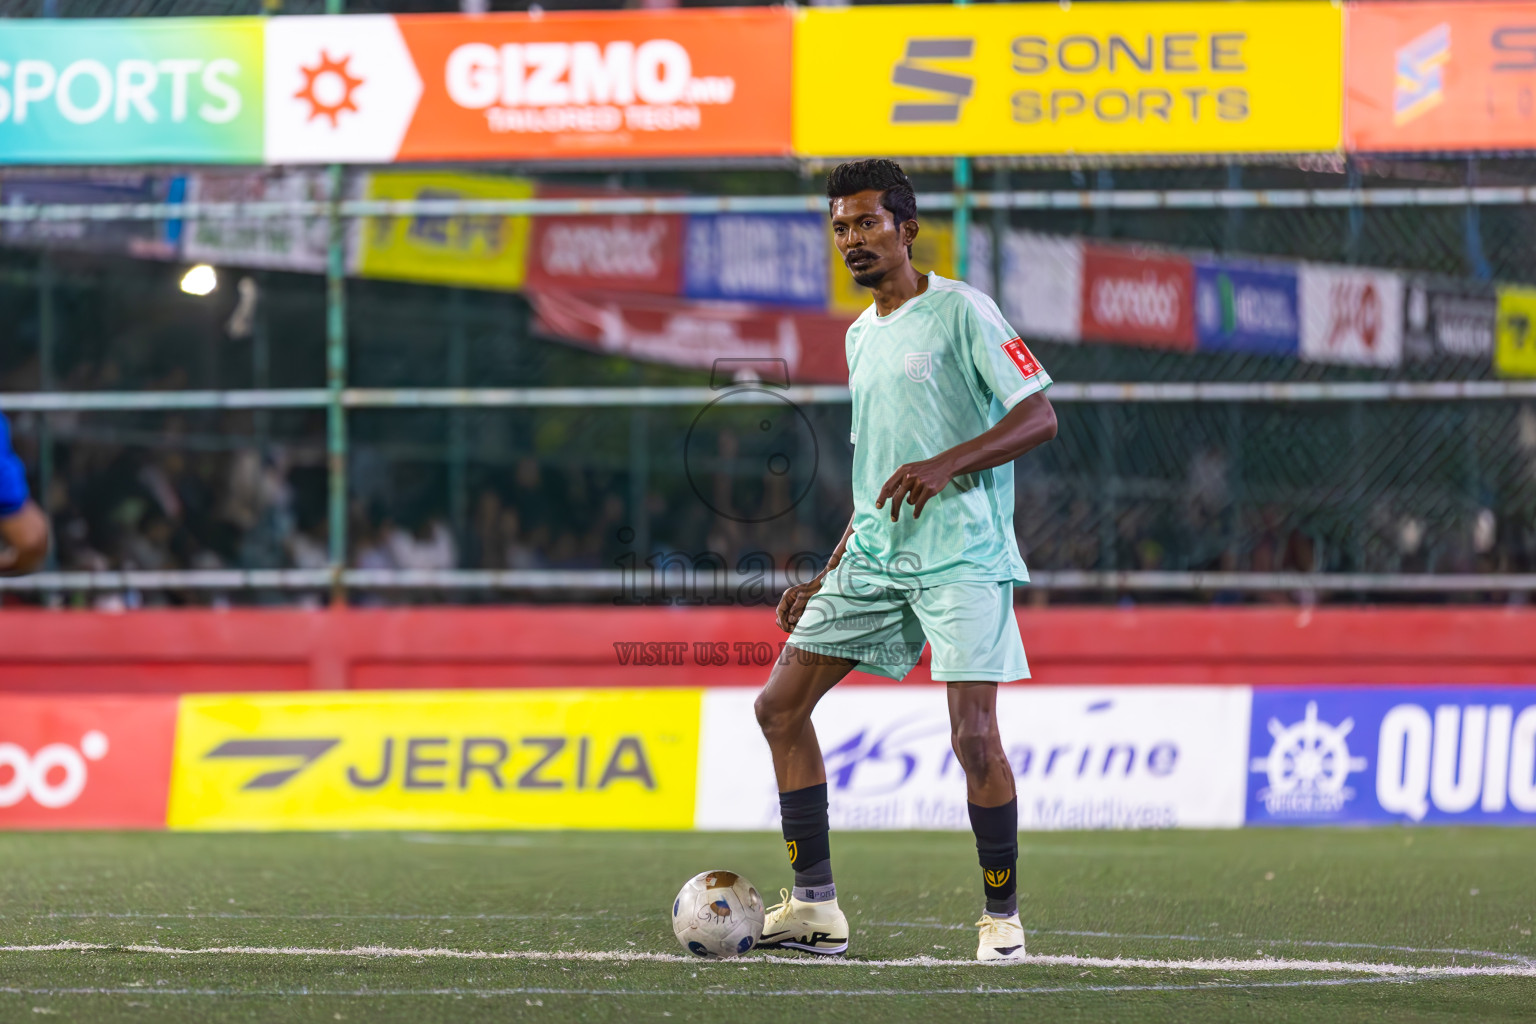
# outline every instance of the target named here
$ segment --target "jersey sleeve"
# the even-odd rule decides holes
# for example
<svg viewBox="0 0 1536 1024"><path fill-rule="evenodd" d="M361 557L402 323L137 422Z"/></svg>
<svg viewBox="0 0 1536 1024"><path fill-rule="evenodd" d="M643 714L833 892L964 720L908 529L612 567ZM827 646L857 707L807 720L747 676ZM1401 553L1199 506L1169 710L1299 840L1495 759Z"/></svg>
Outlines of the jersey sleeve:
<svg viewBox="0 0 1536 1024"><path fill-rule="evenodd" d="M29 498L24 466L12 450L9 422L0 413L0 517L9 516L19 511Z"/></svg>
<svg viewBox="0 0 1536 1024"><path fill-rule="evenodd" d="M1047 389L1052 383L1051 378L1017 333L1010 327L993 301L982 293L968 290L961 294L961 328L967 349L983 384L1008 410L1024 399Z"/></svg>

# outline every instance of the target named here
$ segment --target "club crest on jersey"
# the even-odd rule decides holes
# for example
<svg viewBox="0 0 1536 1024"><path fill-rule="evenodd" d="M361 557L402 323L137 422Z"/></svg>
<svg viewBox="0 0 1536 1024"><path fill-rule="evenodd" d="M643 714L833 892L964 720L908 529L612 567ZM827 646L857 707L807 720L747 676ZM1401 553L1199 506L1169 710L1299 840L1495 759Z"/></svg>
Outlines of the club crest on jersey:
<svg viewBox="0 0 1536 1024"><path fill-rule="evenodd" d="M932 352L913 352L905 355L905 372L908 378L914 382L921 383L928 381L932 374Z"/></svg>
<svg viewBox="0 0 1536 1024"><path fill-rule="evenodd" d="M1034 376L1042 372L1042 366L1029 350L1021 338L1016 337L1001 345L1004 351L1026 379Z"/></svg>

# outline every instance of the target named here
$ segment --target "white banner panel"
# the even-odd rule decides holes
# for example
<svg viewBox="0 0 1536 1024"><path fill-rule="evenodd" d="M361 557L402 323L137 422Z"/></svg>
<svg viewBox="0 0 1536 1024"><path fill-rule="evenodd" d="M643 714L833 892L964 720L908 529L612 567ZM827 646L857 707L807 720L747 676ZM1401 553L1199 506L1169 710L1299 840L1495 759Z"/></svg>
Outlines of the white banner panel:
<svg viewBox="0 0 1536 1024"><path fill-rule="evenodd" d="M1073 342L1081 337L1082 284L1084 255L1083 242L1076 238L1047 236L1023 231L1008 231L1004 237L1001 252L1003 267L1001 287L1003 311L1010 325L1024 337Z"/></svg>
<svg viewBox="0 0 1536 1024"><path fill-rule="evenodd" d="M190 219L185 222L182 254L185 260L234 266L324 274L328 258L329 224L325 217L306 218L294 216L229 219ZM205 172L188 175L187 198L189 202L327 201L331 192L325 170L249 171L245 172ZM355 231L355 222L348 222L349 238Z"/></svg>
<svg viewBox="0 0 1536 1024"><path fill-rule="evenodd" d="M1240 687L1027 687L1000 690L998 704L1004 745L1017 778L1022 830L1239 827L1243 822L1251 690ZM969 829L964 777L951 749L945 695L943 687L853 687L832 691L813 714L827 766L832 827L838 829ZM721 689L704 693L696 822L699 829L769 830L778 828L779 810L770 754L751 710L756 691Z"/></svg>
<svg viewBox="0 0 1536 1024"><path fill-rule="evenodd" d="M1298 274L1301 321L1300 354L1307 361L1390 367L1402 362L1402 336L1403 284L1401 276L1390 272L1302 263Z"/></svg>
<svg viewBox="0 0 1536 1024"><path fill-rule="evenodd" d="M393 15L355 15L346 17L302 16L267 19L265 29L265 152L267 164L351 162L372 163L393 161L423 93L422 81Z"/></svg>

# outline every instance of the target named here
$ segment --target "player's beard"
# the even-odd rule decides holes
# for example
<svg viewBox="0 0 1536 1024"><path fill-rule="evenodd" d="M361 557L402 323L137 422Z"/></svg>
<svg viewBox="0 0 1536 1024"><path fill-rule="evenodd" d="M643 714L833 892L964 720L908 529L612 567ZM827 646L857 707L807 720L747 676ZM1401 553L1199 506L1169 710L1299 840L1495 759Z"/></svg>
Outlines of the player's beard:
<svg viewBox="0 0 1536 1024"><path fill-rule="evenodd" d="M877 260L863 271L855 270L849 265L850 271L856 284L866 288L874 288L882 281L888 270L880 269Z"/></svg>

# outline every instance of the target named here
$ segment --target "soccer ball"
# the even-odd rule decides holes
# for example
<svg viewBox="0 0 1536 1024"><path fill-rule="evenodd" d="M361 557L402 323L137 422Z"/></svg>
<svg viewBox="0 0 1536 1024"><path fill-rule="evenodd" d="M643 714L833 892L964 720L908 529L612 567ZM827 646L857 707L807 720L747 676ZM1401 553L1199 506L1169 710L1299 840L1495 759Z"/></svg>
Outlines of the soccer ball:
<svg viewBox="0 0 1536 1024"><path fill-rule="evenodd" d="M763 900L751 882L731 871L714 870L698 874L685 883L674 902L672 913L674 933L685 950L694 955L707 958L729 958L748 952L761 938L765 912Z"/></svg>

